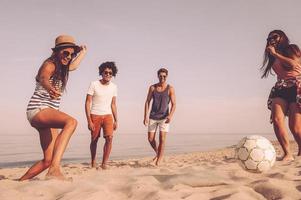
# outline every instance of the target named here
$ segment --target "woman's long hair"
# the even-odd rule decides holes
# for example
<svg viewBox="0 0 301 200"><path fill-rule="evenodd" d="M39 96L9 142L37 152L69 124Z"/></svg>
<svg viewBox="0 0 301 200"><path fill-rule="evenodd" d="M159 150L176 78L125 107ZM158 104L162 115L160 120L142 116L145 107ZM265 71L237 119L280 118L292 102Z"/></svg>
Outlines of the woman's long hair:
<svg viewBox="0 0 301 200"><path fill-rule="evenodd" d="M66 65L62 65L62 64L59 57L59 53L61 49L54 51L50 58L47 59L52 62L53 62L55 66L55 70L52 76L53 81L52 84L54 87L60 84L60 80L62 83L61 89L60 87L61 92L65 91L67 82L68 81L69 73L69 66L72 60Z"/></svg>
<svg viewBox="0 0 301 200"><path fill-rule="evenodd" d="M266 50L269 44L269 42L267 41L265 49L263 63L261 68L260 68L263 72L261 78L266 78L268 75L272 73L271 70L273 64L275 60L274 56L270 55L270 53ZM289 45L289 40L285 33L283 31L279 30L274 30L269 33L269 35L270 35L274 33L279 35L280 36L280 40L279 43L276 48L276 51L282 54L284 54Z"/></svg>

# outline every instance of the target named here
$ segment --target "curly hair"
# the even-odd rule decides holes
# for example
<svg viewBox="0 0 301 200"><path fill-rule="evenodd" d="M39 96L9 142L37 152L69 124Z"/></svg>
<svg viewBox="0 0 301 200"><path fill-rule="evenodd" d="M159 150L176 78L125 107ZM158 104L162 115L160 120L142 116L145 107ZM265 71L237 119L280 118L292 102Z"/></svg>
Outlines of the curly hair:
<svg viewBox="0 0 301 200"><path fill-rule="evenodd" d="M112 70L112 76L113 76L115 77L118 71L117 66L116 68L115 62L106 62L102 63L99 67L99 75L101 76L104 70L107 68Z"/></svg>

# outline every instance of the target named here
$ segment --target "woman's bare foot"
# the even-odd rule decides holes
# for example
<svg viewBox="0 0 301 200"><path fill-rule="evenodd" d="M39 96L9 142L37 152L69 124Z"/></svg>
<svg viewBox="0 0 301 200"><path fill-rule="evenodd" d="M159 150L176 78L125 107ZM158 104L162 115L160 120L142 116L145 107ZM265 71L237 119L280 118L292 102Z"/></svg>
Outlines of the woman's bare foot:
<svg viewBox="0 0 301 200"><path fill-rule="evenodd" d="M70 177L65 177L61 172L59 168L58 169L56 168L49 168L49 170L47 174L46 175L46 179L55 179L65 181L72 181L72 178Z"/></svg>
<svg viewBox="0 0 301 200"><path fill-rule="evenodd" d="M294 159L294 157L292 155L288 154L286 155L285 155L279 160L282 161L293 161Z"/></svg>
<svg viewBox="0 0 301 200"><path fill-rule="evenodd" d="M96 162L91 162L91 168L96 168L97 166Z"/></svg>

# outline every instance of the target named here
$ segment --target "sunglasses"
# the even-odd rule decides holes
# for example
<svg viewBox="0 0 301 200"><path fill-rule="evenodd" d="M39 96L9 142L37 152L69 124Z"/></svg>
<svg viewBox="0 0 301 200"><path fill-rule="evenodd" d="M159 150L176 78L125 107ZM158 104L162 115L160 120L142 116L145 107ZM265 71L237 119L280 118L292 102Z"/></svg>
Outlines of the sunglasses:
<svg viewBox="0 0 301 200"><path fill-rule="evenodd" d="M106 75L111 75L111 77L113 73L110 71L104 71L103 73Z"/></svg>
<svg viewBox="0 0 301 200"><path fill-rule="evenodd" d="M159 75L159 78L166 78L168 76L164 75Z"/></svg>
<svg viewBox="0 0 301 200"><path fill-rule="evenodd" d="M73 58L76 57L77 53L71 53L68 51L63 51L62 54L64 57L68 57L70 54L72 59Z"/></svg>
<svg viewBox="0 0 301 200"><path fill-rule="evenodd" d="M268 36L267 41L276 40L277 40L279 36L278 35L274 35L269 37Z"/></svg>

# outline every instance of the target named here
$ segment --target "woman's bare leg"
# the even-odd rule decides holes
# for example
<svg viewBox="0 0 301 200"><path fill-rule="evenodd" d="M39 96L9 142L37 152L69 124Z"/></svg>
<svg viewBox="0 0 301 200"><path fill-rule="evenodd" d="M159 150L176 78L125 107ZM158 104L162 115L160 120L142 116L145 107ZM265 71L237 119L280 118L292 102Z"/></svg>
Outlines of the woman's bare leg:
<svg viewBox="0 0 301 200"><path fill-rule="evenodd" d="M36 127L38 129L51 127L52 128L57 128L62 129L60 134L57 137L54 145L52 161L51 162L47 176L51 177L55 177L63 180L63 176L60 170L60 164L63 154L64 153L71 136L75 130L77 125L77 121L75 119L68 115L55 109L47 108L48 109L44 109L37 114L34 118L32 122L32 126Z"/></svg>
<svg viewBox="0 0 301 200"><path fill-rule="evenodd" d="M52 159L53 155L53 151L55 142L58 135L58 133L56 129L45 128L42 128L38 129L40 137L40 143L43 151L44 157L44 159L35 163L19 180L21 181L33 178L34 177L42 172L50 166Z"/></svg>
<svg viewBox="0 0 301 200"><path fill-rule="evenodd" d="M297 143L298 147L298 156L301 156L301 115L300 110L297 105L296 103L292 103L291 105L290 103L289 109L290 113L289 118L289 127Z"/></svg>
<svg viewBox="0 0 301 200"><path fill-rule="evenodd" d="M285 112L286 114L288 108L287 103L286 101L280 98L274 98L272 104L272 118L274 130L277 138L284 152L284 155L281 160L292 160L293 158L293 156L290 150L289 140L288 133L285 126Z"/></svg>

